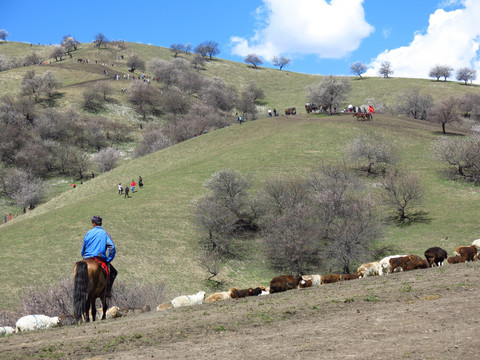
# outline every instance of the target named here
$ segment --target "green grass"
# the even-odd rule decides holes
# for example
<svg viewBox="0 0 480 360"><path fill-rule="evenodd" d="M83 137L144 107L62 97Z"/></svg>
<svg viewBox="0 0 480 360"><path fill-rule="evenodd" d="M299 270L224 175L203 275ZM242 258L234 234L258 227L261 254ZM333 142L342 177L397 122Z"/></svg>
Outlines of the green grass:
<svg viewBox="0 0 480 360"><path fill-rule="evenodd" d="M257 190L268 179L279 174L305 175L322 164L341 160L346 141L362 131L377 131L397 142L402 156L402 166L419 175L426 194L425 200L417 209L427 213L427 221L401 226L387 225L383 245L391 245L400 252L423 255L423 251L430 246L441 246L450 253L457 245L468 244L478 237L478 217L480 190L468 184L456 183L442 177L443 166L430 158L430 145L439 135L440 125L377 114L372 122L357 122L350 116L303 116L304 86L320 81L321 77L263 68L255 71L244 64L217 59L206 64L205 75L220 77L241 87L254 79L266 92L265 108L297 106L299 115L268 118L233 126L200 136L139 159L126 161L109 173L99 175L75 189L70 189L68 178L64 182L51 180L49 191L50 201L0 227L0 309L20 308L23 288L34 283L48 285L72 275L74 263L79 260L83 235L89 228L91 215L100 214L104 219L104 226L111 234L118 248L115 264L119 272L119 280L135 279L149 283L165 281L169 297L209 289L205 283L206 275L196 263L198 235L192 221L192 201L206 192L202 185L213 173L222 168L234 168L245 174L252 174ZM39 73L51 68L66 87L61 88L61 105L78 104L80 93L89 84L81 81L100 78L97 67L74 63L77 57L110 58L122 52L126 55L133 51L148 59L155 57L172 58L169 50L152 46L128 43L128 50L98 50L84 43L72 59L42 67L32 67ZM391 104L397 94L408 87L415 86L430 90L435 98L478 89L451 82L442 83L426 80L369 78L362 80L352 79L351 103L360 104L367 97L374 97L376 101ZM245 246L249 251L243 260L229 261L219 277L226 289L234 285L240 288L267 284L275 274L267 265L255 240L250 239ZM15 90L26 69L22 68L0 73L0 96ZM146 186L127 200L117 194L118 182L128 183L141 175ZM29 48L17 43L8 43L0 46L0 54L12 47L28 53ZM113 107L127 106L124 98L115 93L117 103ZM127 115L117 115L122 121L137 121ZM125 61L115 61L115 67L121 68ZM364 178L373 185L378 179ZM1 204L2 210L9 209L9 204Z"/></svg>

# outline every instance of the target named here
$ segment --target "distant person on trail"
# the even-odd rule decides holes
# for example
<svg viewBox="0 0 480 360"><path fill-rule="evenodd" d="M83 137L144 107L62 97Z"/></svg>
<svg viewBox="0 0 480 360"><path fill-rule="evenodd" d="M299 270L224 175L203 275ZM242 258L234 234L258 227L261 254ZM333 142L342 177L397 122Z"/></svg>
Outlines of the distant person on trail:
<svg viewBox="0 0 480 360"><path fill-rule="evenodd" d="M132 182L130 184L132 193L134 193L136 184L134 180L132 180Z"/></svg>
<svg viewBox="0 0 480 360"><path fill-rule="evenodd" d="M110 236L102 227L102 218L99 216L92 216L92 229L87 232L84 237L81 254L83 259L94 258L105 263L109 269L109 276L107 280L107 297L111 297L111 289L117 273L116 269L111 265L111 261L115 258L116 248Z"/></svg>
<svg viewBox="0 0 480 360"><path fill-rule="evenodd" d="M141 189L143 186L143 179L140 175L139 177L138 184Z"/></svg>
<svg viewBox="0 0 480 360"><path fill-rule="evenodd" d="M237 122L238 120L239 124L242 124L243 121L241 116L238 116Z"/></svg>
<svg viewBox="0 0 480 360"><path fill-rule="evenodd" d="M130 198L129 194L129 190L130 190L128 186L126 186L125 189L125 194L124 198L128 197L129 198Z"/></svg>
<svg viewBox="0 0 480 360"><path fill-rule="evenodd" d="M119 183L118 188L118 194L120 194L118 195L123 194L123 188L121 184L122 183Z"/></svg>

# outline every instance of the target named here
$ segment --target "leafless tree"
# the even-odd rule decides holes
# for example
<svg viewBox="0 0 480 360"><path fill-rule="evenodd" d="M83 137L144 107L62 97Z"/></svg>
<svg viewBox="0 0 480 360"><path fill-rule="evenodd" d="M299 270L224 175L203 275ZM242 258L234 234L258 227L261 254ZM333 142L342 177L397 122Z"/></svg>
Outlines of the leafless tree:
<svg viewBox="0 0 480 360"><path fill-rule="evenodd" d="M120 156L120 151L112 147L108 147L99 151L95 158L98 168L102 172L107 172L115 168L117 162Z"/></svg>
<svg viewBox="0 0 480 360"><path fill-rule="evenodd" d="M9 58L3 54L0 54L0 71L3 71L8 70L13 67L13 63L10 58Z"/></svg>
<svg viewBox="0 0 480 360"><path fill-rule="evenodd" d="M175 59L178 55L179 54L185 51L185 45L183 44L178 43L174 43L170 45L170 49L174 54Z"/></svg>
<svg viewBox="0 0 480 360"><path fill-rule="evenodd" d="M325 77L318 85L307 87L307 98L313 103L319 104L326 107L331 111L340 104L345 101L351 90L350 82L345 78L336 77L331 75Z"/></svg>
<svg viewBox="0 0 480 360"><path fill-rule="evenodd" d="M356 74L361 78L362 78L362 74L366 72L368 67L361 62L359 61L354 63L350 66L350 69L351 73Z"/></svg>
<svg viewBox="0 0 480 360"><path fill-rule="evenodd" d="M128 58L126 64L131 70L133 72L138 68L142 70L145 69L145 62L136 54L131 54Z"/></svg>
<svg viewBox="0 0 480 360"><path fill-rule="evenodd" d="M15 168L11 168L0 173L0 181L4 194L13 199L17 206L29 206L30 204L37 205L43 198L45 194L45 186L43 181L39 178L24 170L20 170Z"/></svg>
<svg viewBox="0 0 480 360"><path fill-rule="evenodd" d="M364 133L358 135L346 144L345 154L348 159L355 163L362 163L368 174L372 174L379 170L382 171L389 165L395 165L399 160L398 155L399 151L392 140L378 133Z"/></svg>
<svg viewBox="0 0 480 360"><path fill-rule="evenodd" d="M195 54L191 57L190 62L196 69L201 68L203 68L205 64L205 60L203 56L199 54Z"/></svg>
<svg viewBox="0 0 480 360"><path fill-rule="evenodd" d="M421 203L424 193L423 189L417 176L413 172L396 169L391 169L382 180L383 189L385 190L382 194L382 198L386 205L393 207L397 214L398 219L402 222L404 222L409 219L408 212L411 208Z"/></svg>
<svg viewBox="0 0 480 360"><path fill-rule="evenodd" d="M212 250L205 247L201 249L197 258L197 262L201 268L205 270L209 275L206 280L211 280L219 274L221 270L225 263L225 261L222 256L221 252L217 248Z"/></svg>
<svg viewBox="0 0 480 360"><path fill-rule="evenodd" d="M447 78L451 76L453 70L454 69L446 65L439 65L437 64L431 69L429 73L429 77L435 77L439 82L440 77L444 77L444 81L447 81Z"/></svg>
<svg viewBox="0 0 480 360"><path fill-rule="evenodd" d="M56 61L62 60L64 55L66 51L64 47L60 45L57 45L53 47L51 52L50 55L51 57L55 58Z"/></svg>
<svg viewBox="0 0 480 360"><path fill-rule="evenodd" d="M78 49L78 45L80 45L80 42L72 36L70 35L64 35L61 44L65 49L68 54L69 54L73 51L77 50Z"/></svg>
<svg viewBox="0 0 480 360"><path fill-rule="evenodd" d="M382 63L380 68L379 71L379 75L384 76L382 77L387 78L395 72L392 70L392 66L390 62L388 61L386 61Z"/></svg>
<svg viewBox="0 0 480 360"><path fill-rule="evenodd" d="M274 56L271 61L273 65L279 67L279 70L281 70L286 66L287 66L291 63L291 59L287 57L283 56L279 57L278 56Z"/></svg>
<svg viewBox="0 0 480 360"><path fill-rule="evenodd" d="M433 110L432 119L436 122L440 123L442 126L442 133L446 135L446 124L457 122L460 120L458 113L458 100L452 96L450 96L439 103Z"/></svg>
<svg viewBox="0 0 480 360"><path fill-rule="evenodd" d="M437 159L446 163L454 167L455 171L455 175L461 176L464 179L472 182L476 185L480 183L480 135L479 134L463 137L447 137L445 136L435 141L432 147L433 154Z"/></svg>
<svg viewBox="0 0 480 360"><path fill-rule="evenodd" d="M29 65L34 65L39 64L42 60L36 52L32 52L30 55L26 56L25 61L24 59L24 64L28 66Z"/></svg>
<svg viewBox="0 0 480 360"><path fill-rule="evenodd" d="M184 114L188 111L190 104L190 100L186 93L182 92L178 87L172 86L165 90L161 95L161 99L162 109L168 112L175 114Z"/></svg>
<svg viewBox="0 0 480 360"><path fill-rule="evenodd" d="M10 34L4 29L0 29L0 39L4 41L6 41L6 39Z"/></svg>
<svg viewBox="0 0 480 360"><path fill-rule="evenodd" d="M200 44L195 48L195 52L201 54L202 56L206 56L208 55L211 61L213 58L213 56L218 55L220 52L219 45L217 42L213 41L209 40L211 41L205 41Z"/></svg>
<svg viewBox="0 0 480 360"><path fill-rule="evenodd" d="M93 88L88 88L84 91L82 95L83 97L83 103L82 107L87 111L94 113L96 113L104 109L104 105L103 103L104 101L102 96L96 89L92 87Z"/></svg>
<svg viewBox="0 0 480 360"><path fill-rule="evenodd" d="M236 92L234 87L226 84L223 79L216 77L212 79L204 79L204 86L202 87L200 95L202 99L207 105L220 111L229 111L233 108L236 101Z"/></svg>
<svg viewBox="0 0 480 360"><path fill-rule="evenodd" d="M141 81L136 81L138 82L133 82L129 89L128 98L138 112L142 115L143 119L146 119L146 116L152 113L156 105L159 104L159 94L157 89L149 84Z"/></svg>
<svg viewBox="0 0 480 360"><path fill-rule="evenodd" d="M72 148L70 152L67 165L68 173L75 176L79 176L77 177L82 180L86 172L91 166L91 161L89 155L85 152L78 148Z"/></svg>
<svg viewBox="0 0 480 360"><path fill-rule="evenodd" d="M254 82L252 82L243 90L238 99L237 106L236 104L237 109L241 111L244 115L245 120L249 119L254 120L256 119L256 102L264 98L265 96L264 91Z"/></svg>
<svg viewBox="0 0 480 360"><path fill-rule="evenodd" d="M48 99L49 100L53 100L56 94L56 90L60 87L62 86L62 84L55 76L53 72L54 71L48 70L43 74L41 78L42 80L42 90L46 95Z"/></svg>
<svg viewBox="0 0 480 360"><path fill-rule="evenodd" d="M40 97L42 94L42 87L43 83L41 77L35 75L35 70L27 70L22 80L21 94L33 98L36 103L40 102Z"/></svg>
<svg viewBox="0 0 480 360"><path fill-rule="evenodd" d="M475 120L480 120L480 95L473 93L466 93L463 97L459 99L459 108L464 117L471 117Z"/></svg>
<svg viewBox="0 0 480 360"><path fill-rule="evenodd" d="M253 53L250 53L252 54L248 54L244 59L244 62L252 65L254 69L257 69L259 65L261 65L263 64L263 60L257 55Z"/></svg>
<svg viewBox="0 0 480 360"><path fill-rule="evenodd" d="M99 81L95 83L94 88L101 96L104 102L109 100L109 98L108 96L112 94L112 89L108 83L107 81Z"/></svg>
<svg viewBox="0 0 480 360"><path fill-rule="evenodd" d="M476 79L476 70L472 68L464 67L459 69L458 69L456 73L456 79L460 81L464 81L465 85L467 85L469 81L472 81Z"/></svg>
<svg viewBox="0 0 480 360"><path fill-rule="evenodd" d="M154 152L162 149L173 144L166 134L158 125L152 124L148 124L145 128L141 139L139 144L135 150L134 157L140 157Z"/></svg>
<svg viewBox="0 0 480 360"><path fill-rule="evenodd" d="M397 111L409 117L416 119L427 120L429 112L433 106L433 99L432 95L428 94L422 94L418 88L412 88L407 90L398 97L398 107Z"/></svg>
<svg viewBox="0 0 480 360"><path fill-rule="evenodd" d="M107 47L108 40L106 36L102 33L97 33L95 36L95 41L93 41L97 44L95 46L99 48L102 46Z"/></svg>

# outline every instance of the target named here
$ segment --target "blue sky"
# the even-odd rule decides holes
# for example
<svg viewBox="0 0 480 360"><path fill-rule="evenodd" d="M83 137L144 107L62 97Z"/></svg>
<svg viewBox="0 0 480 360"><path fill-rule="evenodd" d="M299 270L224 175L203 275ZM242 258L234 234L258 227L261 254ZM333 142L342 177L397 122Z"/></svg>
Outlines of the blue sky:
<svg viewBox="0 0 480 360"><path fill-rule="evenodd" d="M314 74L350 75L350 65L358 60L370 67L367 76L377 76L380 63L390 61L395 76L427 78L430 68L437 64L448 65L455 69L462 67L476 68L480 78L480 0L254 0L236 1L212 0L142 1L138 3L124 0L98 2L89 0L74 1L3 0L0 9L0 29L6 29L10 35L6 40L46 44L58 44L64 35L70 34L82 42L91 42L99 31L112 40L116 39L168 47L173 43L189 43L194 46L205 40L212 40L219 43L221 58L242 62L247 53L255 53L264 59L264 66L270 66L272 55L287 56L293 61L285 70Z"/></svg>

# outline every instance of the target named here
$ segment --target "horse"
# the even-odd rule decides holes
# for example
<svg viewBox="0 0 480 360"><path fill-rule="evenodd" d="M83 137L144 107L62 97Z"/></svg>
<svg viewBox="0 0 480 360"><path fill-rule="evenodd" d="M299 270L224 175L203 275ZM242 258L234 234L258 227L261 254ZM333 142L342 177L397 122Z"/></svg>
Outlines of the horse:
<svg viewBox="0 0 480 360"><path fill-rule="evenodd" d="M373 116L372 113L368 112L364 114L365 119L368 120L373 120Z"/></svg>
<svg viewBox="0 0 480 360"><path fill-rule="evenodd" d="M94 258L88 258L80 261L76 263L74 271L74 315L77 320L79 320L83 317L86 322L90 322L89 315L89 310L91 310L92 317L92 321L95 321L96 311L95 302L97 298L100 298L102 305L103 314L101 320L106 320L107 306L106 294L107 286L107 278L102 267L102 263Z"/></svg>
<svg viewBox="0 0 480 360"><path fill-rule="evenodd" d="M365 119L366 119L366 118L365 114L360 112L355 112L357 113L353 113L353 117L356 117L357 118L357 122L360 118Z"/></svg>

